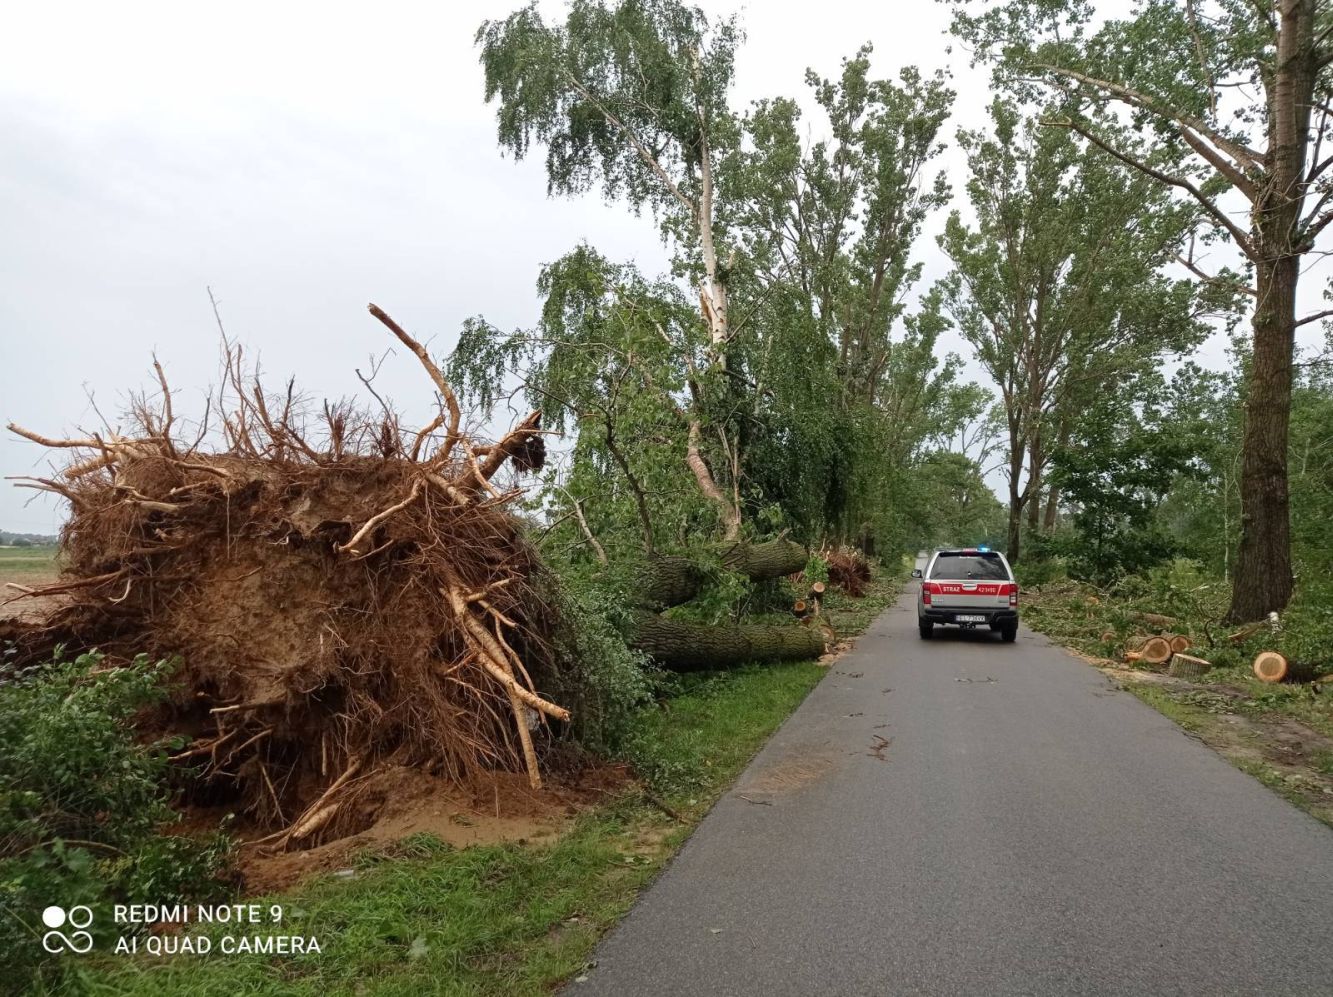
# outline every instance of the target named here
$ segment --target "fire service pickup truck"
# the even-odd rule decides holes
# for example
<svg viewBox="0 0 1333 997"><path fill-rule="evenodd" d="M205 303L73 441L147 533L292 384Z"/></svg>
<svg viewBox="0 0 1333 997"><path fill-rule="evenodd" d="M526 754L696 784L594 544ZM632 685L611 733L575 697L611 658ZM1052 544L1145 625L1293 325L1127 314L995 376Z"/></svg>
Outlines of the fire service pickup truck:
<svg viewBox="0 0 1333 997"><path fill-rule="evenodd" d="M1018 587L1009 564L1002 554L982 547L967 549L946 549L935 551L928 560L924 569L914 570L912 575L922 579L917 604L920 638L929 639L936 625L955 625L969 629L984 625L999 633L1005 642L1014 642L1018 628Z"/></svg>

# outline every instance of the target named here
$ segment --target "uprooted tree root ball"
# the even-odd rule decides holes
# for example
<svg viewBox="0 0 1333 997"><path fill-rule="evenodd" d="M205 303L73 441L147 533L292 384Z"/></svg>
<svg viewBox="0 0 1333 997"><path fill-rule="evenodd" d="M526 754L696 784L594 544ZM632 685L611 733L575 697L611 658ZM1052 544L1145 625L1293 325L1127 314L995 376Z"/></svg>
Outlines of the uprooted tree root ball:
<svg viewBox="0 0 1333 997"><path fill-rule="evenodd" d="M25 640L30 649L60 641L127 657L140 653L181 660L170 705L145 723L189 738L175 759L202 769L197 791L205 801L237 806L267 830L273 843L298 848L356 830L359 795L372 791L377 773L408 765L462 781L488 770L526 771L533 788L540 785L538 746L550 740L546 720L568 721L569 714L539 693L568 685L554 641L559 620L537 559L510 507L521 491L495 484L506 463L521 471L539 468L545 453L536 412L489 446L466 435L455 395L421 346L373 304L371 310L420 360L441 396L440 416L421 431L403 431L387 407L377 418L329 404L309 424L291 390L277 398L243 373L239 350L228 347L226 384L210 401L216 446L182 440L164 377L160 404L136 401L131 434L52 440L11 424L20 436L74 455L59 475L27 483L66 497L71 513L63 533L64 571L57 584L19 595L63 595L60 603Z"/></svg>

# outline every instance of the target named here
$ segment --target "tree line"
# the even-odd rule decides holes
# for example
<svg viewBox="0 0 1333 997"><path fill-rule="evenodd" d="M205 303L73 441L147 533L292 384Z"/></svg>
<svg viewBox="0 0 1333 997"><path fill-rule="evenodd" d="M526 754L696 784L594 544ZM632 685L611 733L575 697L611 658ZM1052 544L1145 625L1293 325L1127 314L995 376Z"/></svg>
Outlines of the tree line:
<svg viewBox="0 0 1333 997"><path fill-rule="evenodd" d="M1326 314L1296 315L1298 279L1332 213L1326 173L1327 65L1333 58L1333 24L1321 2L1140 2L1126 20L1104 20L1083 0L954 3L954 33L994 74L987 126L950 132L956 95L947 76L910 67L881 77L865 44L830 77L808 70L805 102L784 95L733 106L735 55L745 37L736 19L713 20L679 0L572 0L560 18L544 20L534 4L481 26L476 39L503 152L544 155L550 194L613 198L652 221L670 252L670 272L653 275L580 244L536 275L542 308L532 328L500 331L480 315L466 323L448 373L489 406L514 382L571 441L568 459L549 474L540 498L548 524L545 548L569 570L634 578L666 556L708 557L774 535L895 552L938 543L996 542L1019 564L1058 555L1089 576L1132 570L1186 551L1233 581L1232 618L1248 621L1287 604L1295 573L1317 563L1304 510L1328 507L1329 384L1321 366L1297 367L1295 329ZM1183 361L1216 329L1238 330L1248 318L1250 336L1233 335L1234 368L1217 374ZM950 273L923 286L920 243L935 216ZM951 141L966 154L966 176L947 176L940 156ZM941 355L941 335L958 332L971 356ZM985 387L961 378L965 358L985 373ZM1002 503L985 483L993 471L1008 483Z"/></svg>

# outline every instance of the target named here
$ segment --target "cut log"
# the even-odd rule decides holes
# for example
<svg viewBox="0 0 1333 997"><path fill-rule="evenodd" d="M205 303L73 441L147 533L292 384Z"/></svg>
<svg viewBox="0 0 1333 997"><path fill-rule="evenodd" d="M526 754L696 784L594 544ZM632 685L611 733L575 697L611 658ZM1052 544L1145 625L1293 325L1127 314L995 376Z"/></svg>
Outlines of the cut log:
<svg viewBox="0 0 1333 997"><path fill-rule="evenodd" d="M684 672L727 668L750 662L815 659L825 652L824 636L816 629L793 625L765 625L711 626L670 619L644 612L639 618L631 643L636 648L648 654L659 666L668 670Z"/></svg>
<svg viewBox="0 0 1333 997"><path fill-rule="evenodd" d="M1308 663L1292 661L1277 651L1265 651L1259 653L1254 660L1252 667L1254 673L1259 680L1268 683L1312 681L1315 674L1313 666Z"/></svg>
<svg viewBox="0 0 1333 997"><path fill-rule="evenodd" d="M1168 674L1177 678L1190 679L1197 679L1211 669L1211 663L1204 659L1181 653L1177 653L1172 656L1168 670Z"/></svg>
<svg viewBox="0 0 1333 997"><path fill-rule="evenodd" d="M792 608L793 614L799 618L807 615L809 608L808 604L803 600L796 600L793 604Z"/></svg>
<svg viewBox="0 0 1333 997"><path fill-rule="evenodd" d="M816 581L811 584L810 591L813 596L821 596L826 590L826 584L820 581Z"/></svg>
<svg viewBox="0 0 1333 997"><path fill-rule="evenodd" d="M1140 651L1141 660L1145 663L1158 666L1165 665L1172 656L1171 644L1166 638L1158 636L1149 638L1143 645Z"/></svg>
<svg viewBox="0 0 1333 997"><path fill-rule="evenodd" d="M1179 654L1191 648L1193 643L1188 636L1182 635L1172 635L1169 639L1170 646L1173 654Z"/></svg>
<svg viewBox="0 0 1333 997"><path fill-rule="evenodd" d="M1100 636L1100 640L1104 643L1112 643L1115 639L1116 633L1112 630L1105 630Z"/></svg>
<svg viewBox="0 0 1333 997"><path fill-rule="evenodd" d="M1126 663L1132 664L1142 659L1142 651L1127 651L1124 657Z"/></svg>

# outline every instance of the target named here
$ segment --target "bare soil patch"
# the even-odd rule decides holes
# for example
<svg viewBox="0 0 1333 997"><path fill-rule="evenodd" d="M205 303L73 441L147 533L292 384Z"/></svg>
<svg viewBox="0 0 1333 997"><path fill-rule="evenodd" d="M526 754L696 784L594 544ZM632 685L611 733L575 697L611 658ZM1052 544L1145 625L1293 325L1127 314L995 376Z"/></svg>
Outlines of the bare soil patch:
<svg viewBox="0 0 1333 997"><path fill-rule="evenodd" d="M362 795L363 805L373 810L362 817L370 822L364 831L302 851L279 851L245 840L239 850L239 872L245 894L255 895L287 889L312 876L347 869L361 853L393 853L398 844L417 835L430 835L456 848L509 842L538 843L556 838L576 816L627 788L631 780L624 766L603 765L553 779L542 790L532 790L523 774L499 772L462 784L406 766L388 771L372 793ZM217 813L197 812L192 822L200 827L217 820ZM241 838L259 838L258 828L251 835L242 831Z"/></svg>

